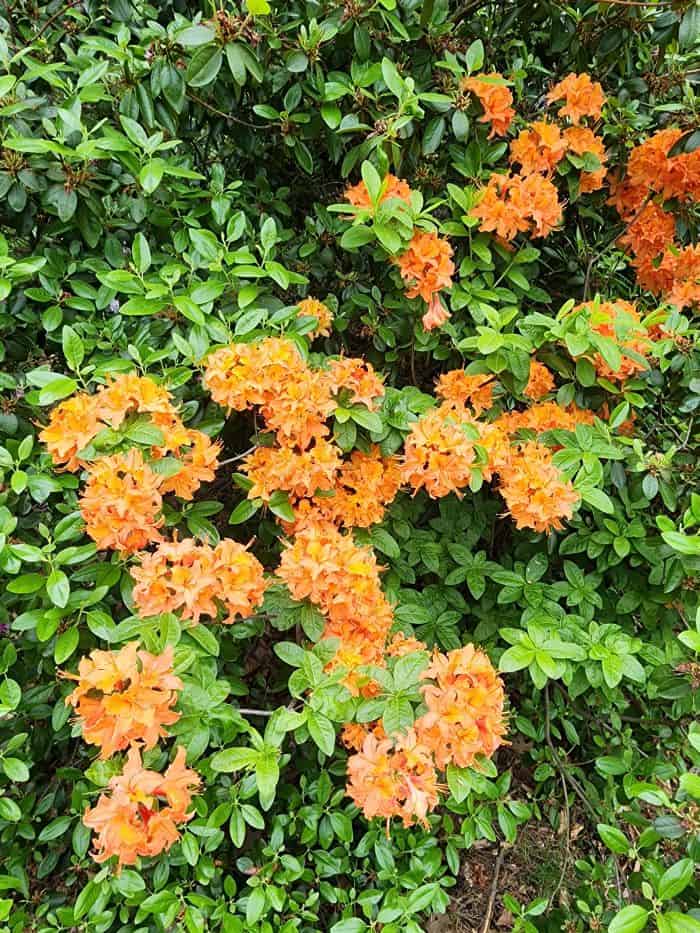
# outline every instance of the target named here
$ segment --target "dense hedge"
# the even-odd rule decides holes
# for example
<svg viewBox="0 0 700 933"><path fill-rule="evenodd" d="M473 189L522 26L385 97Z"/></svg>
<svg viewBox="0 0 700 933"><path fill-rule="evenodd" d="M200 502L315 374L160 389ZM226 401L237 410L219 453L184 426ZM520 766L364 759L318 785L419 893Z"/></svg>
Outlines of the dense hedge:
<svg viewBox="0 0 700 933"><path fill-rule="evenodd" d="M9 0L0 11L0 331L4 364L0 385L0 607L0 930L345 932L491 929L684 933L700 930L700 730L696 721L700 680L698 433L700 383L694 315L700 302L699 3L398 0L194 2Z"/></svg>

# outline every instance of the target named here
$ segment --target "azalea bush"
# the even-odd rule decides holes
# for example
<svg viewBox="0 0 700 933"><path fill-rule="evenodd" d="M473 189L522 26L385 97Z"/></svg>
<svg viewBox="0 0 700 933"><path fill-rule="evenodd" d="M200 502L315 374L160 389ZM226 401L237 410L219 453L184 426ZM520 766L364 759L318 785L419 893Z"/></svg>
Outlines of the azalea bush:
<svg viewBox="0 0 700 933"><path fill-rule="evenodd" d="M0 385L0 835L0 931L346 933L489 929L685 933L700 930L700 652L698 459L700 255L699 5L695 0L589 3L398 0L191 2L12 0L0 12L0 334L4 364Z"/></svg>

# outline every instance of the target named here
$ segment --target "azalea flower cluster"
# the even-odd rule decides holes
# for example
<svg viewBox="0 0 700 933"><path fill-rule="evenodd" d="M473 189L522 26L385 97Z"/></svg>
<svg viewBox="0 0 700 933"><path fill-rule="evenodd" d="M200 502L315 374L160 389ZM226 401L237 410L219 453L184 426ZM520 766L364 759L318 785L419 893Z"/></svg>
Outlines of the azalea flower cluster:
<svg viewBox="0 0 700 933"><path fill-rule="evenodd" d="M168 391L149 378L130 373L119 375L95 394L79 393L54 407L47 426L39 434L56 465L70 471L87 470L87 481L80 505L87 532L100 549L114 549L128 555L160 539L162 497L169 493L190 501L202 483L214 479L220 447L202 432L185 427ZM141 448L136 447L108 456L99 456L94 444L101 434L126 429L125 442L129 443L128 418L145 415L158 440L147 448L147 458Z"/></svg>
<svg viewBox="0 0 700 933"><path fill-rule="evenodd" d="M442 290L450 287L455 269L452 259L453 252L449 242L433 231L424 231L416 228L407 248L395 260L402 278L408 285L406 293L408 298L422 298L429 307L421 320L426 331L442 326L449 318L449 313L442 303L439 296ZM383 181L379 204L396 197L410 205L412 191L406 182L388 172ZM370 211L374 208L364 180L346 189L345 197L353 206Z"/></svg>
<svg viewBox="0 0 700 933"><path fill-rule="evenodd" d="M641 287L665 296L669 302L681 308L700 303L700 245L683 246L676 238L676 210L700 202L700 149L689 153L669 154L684 134L679 128L667 128L658 132L633 149L629 157L625 176L614 185L610 201L628 226L619 240L620 245L632 254L632 263Z"/></svg>
<svg viewBox="0 0 700 933"><path fill-rule="evenodd" d="M208 544L198 544L193 538L180 541L161 542L153 552L140 555L140 563L130 569L135 585L131 596L142 617L147 617L169 612L178 612L181 619L198 623L203 614L216 621L221 605L227 614L221 621L225 624L232 624L239 618L249 617L262 602L268 583L265 579L262 565L244 546L230 539L224 539L214 547Z"/></svg>
<svg viewBox="0 0 700 933"><path fill-rule="evenodd" d="M442 788L437 775L451 764L463 768L473 766L478 756L491 757L504 740L505 728L503 683L484 653L470 644L444 654L436 651L422 674L423 684L421 688L425 710L405 733L387 737L379 723L366 727L356 724L347 725L343 734L345 743L356 751L348 759L348 779L347 793L368 818L380 817L388 822L398 816L407 827L418 821L427 826L427 814L437 806ZM412 639L408 650L425 649L425 645Z"/></svg>
<svg viewBox="0 0 700 933"><path fill-rule="evenodd" d="M63 676L78 683L65 703L73 707L85 741L100 748L100 759L107 759L117 752L128 749L126 763L121 773L109 781L109 793L101 794L96 805L85 812L82 822L95 832L95 861L102 862L116 855L119 870L125 865L134 864L140 856L154 856L170 848L180 837L178 827L192 818L193 813L188 812L192 795L200 786L199 774L185 767L185 749L179 746L173 761L163 774L142 768L141 749L149 750L168 734L166 727L178 721L180 715L173 708L183 684L173 671L173 650L170 646L159 656L140 649L135 641L116 651L95 651L80 660L77 674L64 672Z"/></svg>
<svg viewBox="0 0 700 933"><path fill-rule="evenodd" d="M327 419L341 405L361 405L373 412L384 393L382 382L370 365L359 359L344 358L330 360L326 370L311 370L293 341L280 338L265 338L256 343L231 345L216 351L207 358L204 381L215 401L227 408L239 411L256 408L277 442L272 446L259 446L242 461L242 469L251 482L247 497L269 502L277 491L285 491L297 517L291 527L299 527L318 518L347 527L366 527L382 519L386 505L392 501L399 487L400 477L396 459L383 457L376 446L367 453L355 451L349 461L343 459L341 450L330 440Z"/></svg>
<svg viewBox="0 0 700 933"><path fill-rule="evenodd" d="M560 223L563 209L552 176L567 153L580 157L588 154L595 157L597 165L594 169L580 172L579 189L583 194L603 187L605 176L605 149L602 140L588 127L580 124L584 118L599 119L605 99L601 86L585 74L570 74L551 89L546 98L550 104L563 101L558 117L567 119L571 124L562 128L559 124L543 119L532 122L510 143L509 162L518 169L517 173L493 173L471 213L479 222L480 229L495 233L502 241L511 242L520 232L535 237L545 237ZM500 130L493 129L503 136L511 122L502 121Z"/></svg>
<svg viewBox="0 0 700 933"><path fill-rule="evenodd" d="M561 519L570 518L580 498L569 481L564 479L552 462L552 452L539 442L519 443L517 437L519 431L532 431L538 435L553 429L574 430L577 423L592 423L594 415L573 405L566 410L553 402L538 402L523 411L505 412L492 421L477 420L480 415L492 408L493 377L473 375L457 370L441 376L435 392L444 400L440 405L424 414L412 427L404 446L403 478L416 491L422 488L434 499L453 493L460 497L477 469L487 481L499 476L498 488L518 528L531 528L542 533L562 529ZM555 386L551 373L539 362L533 360L525 393L531 399L540 399Z"/></svg>

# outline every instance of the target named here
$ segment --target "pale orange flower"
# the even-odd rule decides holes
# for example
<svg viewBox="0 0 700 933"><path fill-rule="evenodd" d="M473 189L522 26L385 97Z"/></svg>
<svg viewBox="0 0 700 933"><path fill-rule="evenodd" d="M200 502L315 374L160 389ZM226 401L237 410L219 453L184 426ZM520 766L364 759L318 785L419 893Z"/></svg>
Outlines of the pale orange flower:
<svg viewBox="0 0 700 933"><path fill-rule="evenodd" d="M524 130L511 142L509 161L520 165L520 170L523 175L539 172L551 175L555 168L564 157L567 150L567 141L562 135L558 125L544 121L535 121Z"/></svg>
<svg viewBox="0 0 700 933"><path fill-rule="evenodd" d="M380 740L371 733L366 736L360 751L348 758L348 778L347 793L368 819L379 817L385 820L388 826L392 817L399 816L407 827L416 822L428 826L427 815L439 802L437 776L431 753L417 742L415 733L411 730L406 736L398 738L393 742L389 739Z"/></svg>
<svg viewBox="0 0 700 933"><path fill-rule="evenodd" d="M182 619L191 619L198 623L202 614L216 620L221 606L227 614L224 624L232 624L236 619L249 617L261 603L267 586L262 565L245 547L230 539L224 539L214 547L207 544L198 544L191 538L178 542L162 542L153 553L142 553L140 564L131 568L131 574L136 584L133 590L133 601L143 617L147 617L169 612L179 612Z"/></svg>
<svg viewBox="0 0 700 933"><path fill-rule="evenodd" d="M367 527L383 520L386 507L395 497L401 484L401 472L397 458L383 458L378 446L374 445L368 454L358 450L353 451L349 460L342 463L332 495L319 496L314 499L314 510L317 515L346 527Z"/></svg>
<svg viewBox="0 0 700 933"><path fill-rule="evenodd" d="M590 193L602 187L604 183L606 173L605 164L606 160L604 142L588 128L580 126L573 126L566 129L564 133L564 139L568 150L580 156L589 153L595 156L601 164L600 168L590 172L582 171L579 184L580 193Z"/></svg>
<svg viewBox="0 0 700 933"><path fill-rule="evenodd" d="M303 449L307 447L314 439L318 440L326 436L330 431L325 421L336 408L336 404L332 398L329 383L325 373L305 369L297 372L294 378L281 382L269 399L261 408L261 413L269 429L275 431L279 442L284 445L297 445Z"/></svg>
<svg viewBox="0 0 700 933"><path fill-rule="evenodd" d="M412 636L407 636L401 631L396 633L388 644L386 650L388 655L392 657L402 657L408 654L427 650L426 644Z"/></svg>
<svg viewBox="0 0 700 933"><path fill-rule="evenodd" d="M317 322L316 327L307 335L310 341L320 336L329 336L332 328L333 317L330 309L324 303L317 299L309 297L298 302L298 317L306 317L315 318Z"/></svg>
<svg viewBox="0 0 700 933"><path fill-rule="evenodd" d="M188 501L192 500L202 483L212 481L215 477L219 462L218 458L221 451L221 444L213 442L204 432L193 430L185 430L185 443L175 451L182 460L182 468L173 475L163 475L159 486L161 494L173 493L180 498Z"/></svg>
<svg viewBox="0 0 700 933"><path fill-rule="evenodd" d="M480 221L480 229L494 233L503 240L510 241L520 232L528 232L535 237L545 237L561 222L562 206L558 199L557 190L550 180L539 174L524 176L493 173L490 178L487 187L483 189L480 200L470 213Z"/></svg>
<svg viewBox="0 0 700 933"><path fill-rule="evenodd" d="M653 202L649 202L634 215L623 234L619 237L618 242L622 247L627 249L637 256L654 260L669 246L674 242L676 229L676 221L672 212L666 211L660 206Z"/></svg>
<svg viewBox="0 0 700 933"><path fill-rule="evenodd" d="M379 200L380 204L392 198L399 199L410 205L411 190L406 182L389 173L383 178L383 189ZM344 196L353 206L368 210L372 210L372 203L365 183L363 179L356 184L346 189Z"/></svg>
<svg viewBox="0 0 700 933"><path fill-rule="evenodd" d="M574 125L580 124L582 118L587 116L596 119L600 117L603 105L606 100L602 87L599 82L593 82L588 74L578 74L571 73L553 87L547 95L548 102L565 101L559 112L561 116L569 118Z"/></svg>
<svg viewBox="0 0 700 933"><path fill-rule="evenodd" d="M534 359L530 360L530 368L528 381L523 391L525 396L536 401L553 391L555 384L553 376L549 369L541 363Z"/></svg>
<svg viewBox="0 0 700 933"><path fill-rule="evenodd" d="M327 616L327 622L323 637L337 637L340 642L337 657L331 667L341 666L351 671L358 666L381 662L386 637L393 623L393 613L381 588L378 565L371 549L357 546L350 535L343 534L333 525L327 522L308 526L298 531L283 552L277 574L286 584L293 597L298 600L309 599Z"/></svg>
<svg viewBox="0 0 700 933"><path fill-rule="evenodd" d="M494 377L489 374L468 375L463 369L457 369L440 375L436 384L436 395L459 410L468 404L476 417L493 407L493 399Z"/></svg>
<svg viewBox="0 0 700 933"><path fill-rule="evenodd" d="M535 403L525 410L509 412L499 417L494 424L509 434L513 434L522 429L534 431L538 434L555 429L574 431L577 424L593 424L595 416L592 411L580 408L573 403L565 408L552 401Z"/></svg>
<svg viewBox="0 0 700 933"><path fill-rule="evenodd" d="M384 728L380 720L374 722L365 724L355 723L348 723L344 725L341 735L341 741L346 748L356 751L360 751L367 735L371 733L380 741L387 738Z"/></svg>
<svg viewBox="0 0 700 933"><path fill-rule="evenodd" d="M163 774L143 768L139 750L133 747L129 750L123 772L109 781L109 793L101 794L95 807L87 809L82 822L96 833L94 858L99 864L115 856L118 860L117 872L125 865L134 865L141 856L155 856L169 849L180 837L178 825L188 821L194 814L186 812L193 792L199 788L201 781L196 771L184 767L185 749L180 746L173 762Z"/></svg>
<svg viewBox="0 0 700 933"><path fill-rule="evenodd" d="M80 660L77 675L63 672L64 677L77 681L77 686L64 702L74 708L85 742L100 746L100 758L105 759L136 742L141 743L148 749L153 747L159 739L168 735L164 727L174 724L180 717L173 709L183 682L173 674L173 649L169 645L160 656L138 649L138 642L130 642L118 651L95 651Z"/></svg>
<svg viewBox="0 0 700 933"><path fill-rule="evenodd" d="M427 310L421 319L424 330L428 332L441 327L450 319L450 314L442 303L438 294L434 294L429 302Z"/></svg>
<svg viewBox="0 0 700 933"><path fill-rule="evenodd" d="M158 413L164 415L172 416L176 413L169 394L164 387L157 384L150 378L133 373L119 375L102 390L98 394L100 418L112 428L117 429L130 413Z"/></svg>
<svg viewBox="0 0 700 933"><path fill-rule="evenodd" d="M267 337L255 343L236 343L213 352L207 357L204 382L214 401L226 408L240 411L273 401L280 387L290 381L294 381L300 373L306 371L307 367L296 345L292 341L281 338Z"/></svg>
<svg viewBox="0 0 700 933"><path fill-rule="evenodd" d="M423 674L423 680L435 681L421 688L428 711L414 723L416 739L433 753L437 765L441 770L451 763L461 767L470 767L478 754L490 757L503 742L506 730L504 712L504 691L503 684L485 653L470 644L444 654L436 651L429 666Z"/></svg>
<svg viewBox="0 0 700 933"><path fill-rule="evenodd" d="M95 397L84 393L80 393L60 403L52 410L48 425L39 432L39 440L45 444L55 465L63 465L65 469L74 472L86 464L76 455L90 443L103 427L99 419Z"/></svg>
<svg viewBox="0 0 700 933"><path fill-rule="evenodd" d="M420 297L429 304L434 318L436 309L431 305L438 292L451 286L455 267L451 259L453 250L447 240L440 238L436 232L416 231L406 250L396 260L403 281L412 283L406 292L408 298Z"/></svg>
<svg viewBox="0 0 700 933"><path fill-rule="evenodd" d="M342 461L340 451L337 446L319 437L312 447L302 451L288 447L258 447L242 461L242 469L253 483L247 494L249 499L262 498L266 503L277 490L287 491L292 499L312 498L317 491L329 491L334 489Z"/></svg>
<svg viewBox="0 0 700 933"><path fill-rule="evenodd" d="M131 449L125 454L118 454L95 461L90 467L87 483L80 499L80 510L86 526L86 532L97 544L98 550L114 549L126 554L141 550L150 543L161 540L159 529L164 520L159 515L162 505L162 498L159 490L161 480L144 461L140 449Z"/></svg>
<svg viewBox="0 0 700 933"><path fill-rule="evenodd" d="M461 497L461 490L468 485L472 475L472 467L475 459L474 442L467 437L461 425L443 411L432 409L413 424L404 444L403 478L416 492L423 487L432 498L439 498L454 492Z"/></svg>
<svg viewBox="0 0 700 933"><path fill-rule="evenodd" d="M499 490L518 529L529 528L542 533L563 529L562 520L571 518L574 507L581 498L568 480L564 480L560 472L551 462L552 454L548 448L536 442L528 442L517 447L512 453L507 468L501 468Z"/></svg>
<svg viewBox="0 0 700 933"><path fill-rule="evenodd" d="M487 75L483 74L462 79L461 88L474 94L479 100L484 112L479 122L492 124L489 138L499 135L505 135L515 115L512 93L505 83L500 73L494 72Z"/></svg>
<svg viewBox="0 0 700 933"><path fill-rule="evenodd" d="M323 374L332 394L337 397L342 390L346 390L349 394L348 404L363 404L370 410L375 410L385 392L381 376L375 373L371 363L357 358L342 357L338 359L331 359L328 363L328 368Z"/></svg>

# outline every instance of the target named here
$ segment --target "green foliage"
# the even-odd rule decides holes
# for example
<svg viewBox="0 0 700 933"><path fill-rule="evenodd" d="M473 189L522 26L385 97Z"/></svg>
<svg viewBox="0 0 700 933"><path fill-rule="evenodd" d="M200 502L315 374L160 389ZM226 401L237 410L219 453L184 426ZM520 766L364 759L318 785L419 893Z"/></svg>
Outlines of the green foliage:
<svg viewBox="0 0 700 933"><path fill-rule="evenodd" d="M679 339L660 340L647 369L622 385L599 379L585 355L599 353L613 370L621 362L614 342L595 333L577 303L601 295L637 299L651 324L657 309L650 295L641 295L616 240L623 230L602 191L582 199L572 179L597 164L574 156L558 177L568 200L563 230L509 250L469 217L480 184L505 163L506 142L492 138L458 83L481 70L504 73L525 120L540 112L547 88L572 70L602 80L610 102L602 128L611 166L619 168L632 144L670 121L682 127L684 152L697 149L699 5L530 2L247 0L243 3L11 0L0 11L0 519L0 931L299 933L421 933L435 912L458 918L469 861L489 844L508 856L533 826L562 854L561 867L543 888L507 873L497 899L517 930L700 931L700 731L697 722L700 663L698 446L700 387L693 316L671 308L667 323ZM475 641L500 665L509 697L509 748L467 770L449 766L443 804L422 828L367 822L344 793L347 754L337 741L343 723L381 720L388 733L407 727L421 708L419 677L425 654L390 660L375 698L351 697L325 665L332 653L319 612L273 586L259 614L233 626L184 624L173 615L135 617L127 565L88 540L78 509L78 476L56 470L36 435L54 403L133 369L164 382L182 407L187 425L223 439L226 458L240 460L256 427L214 405L201 387L202 359L216 345L285 333L306 353L315 321L297 315L297 302L308 295L322 297L334 313L334 328L312 354L363 356L385 375L388 393L378 414L358 404L335 413L334 438L344 452L378 443L386 455L399 451L412 422L430 407L435 377L457 366L496 374L510 405L521 399L533 350L556 373L559 404L609 409L609 419L550 434L556 462L583 499L572 520L550 536L514 529L494 491L476 481L460 500L399 495L382 524L355 535L377 551L399 628L444 651ZM95 648L115 648L136 637L150 652L174 647L181 718L171 730L205 783L180 841L167 854L121 871L94 864L82 815L121 767L121 760L98 761L71 723L60 673ZM190 502L165 509L168 529L206 541L254 539L256 554L271 568L280 552L278 519L293 517L286 494L249 501L245 476L227 473ZM427 334L420 325L421 299L408 300L394 262L417 227L450 237L456 266L448 324ZM88 455L159 443L158 428L136 417L94 439ZM341 199L344 186L363 178L375 210L354 209ZM381 199L388 170L411 182L412 200ZM168 754L156 748L145 757L149 767L164 768ZM679 222L692 234L698 218L689 206ZM634 437L618 433L634 413Z"/></svg>

